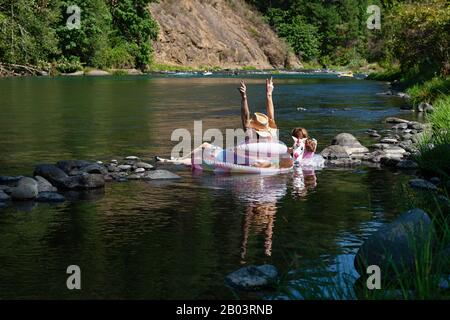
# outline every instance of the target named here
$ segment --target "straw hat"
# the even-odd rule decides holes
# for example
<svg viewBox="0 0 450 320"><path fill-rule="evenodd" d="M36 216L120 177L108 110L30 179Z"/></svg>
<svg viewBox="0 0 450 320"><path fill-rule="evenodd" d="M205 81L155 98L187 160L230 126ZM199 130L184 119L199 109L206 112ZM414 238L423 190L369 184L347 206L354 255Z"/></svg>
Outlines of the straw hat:
<svg viewBox="0 0 450 320"><path fill-rule="evenodd" d="M249 124L249 128L250 128L254 129L259 136L263 138L274 136L277 128L273 120L269 119L268 116L262 113L255 112L252 117Z"/></svg>

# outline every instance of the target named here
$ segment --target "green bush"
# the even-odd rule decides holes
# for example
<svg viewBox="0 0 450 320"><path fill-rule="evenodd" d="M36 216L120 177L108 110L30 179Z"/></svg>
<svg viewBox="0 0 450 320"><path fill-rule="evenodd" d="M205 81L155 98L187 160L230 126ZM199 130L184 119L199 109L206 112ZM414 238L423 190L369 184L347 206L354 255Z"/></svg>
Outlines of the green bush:
<svg viewBox="0 0 450 320"><path fill-rule="evenodd" d="M56 65L57 70L62 73L72 73L83 69L83 67L80 61L79 57L74 57L74 56L67 58L63 56L57 60Z"/></svg>
<svg viewBox="0 0 450 320"><path fill-rule="evenodd" d="M107 48L98 55L94 61L94 66L100 68L115 68L119 69L132 68L135 66L135 61L133 49L128 43L122 43L117 46L112 48Z"/></svg>
<svg viewBox="0 0 450 320"><path fill-rule="evenodd" d="M427 116L427 120L431 123L431 131L426 133L425 134L419 144L419 153L414 157L419 166L424 173L430 175L438 175L448 180L450 177L450 167L449 163L450 155L450 96L446 96L436 101L434 105L435 111Z"/></svg>
<svg viewBox="0 0 450 320"><path fill-rule="evenodd" d="M424 102L432 103L440 97L450 94L450 77L445 78L435 77L434 78L421 84L417 84L408 89L407 92L411 97L411 101L413 105L417 105Z"/></svg>

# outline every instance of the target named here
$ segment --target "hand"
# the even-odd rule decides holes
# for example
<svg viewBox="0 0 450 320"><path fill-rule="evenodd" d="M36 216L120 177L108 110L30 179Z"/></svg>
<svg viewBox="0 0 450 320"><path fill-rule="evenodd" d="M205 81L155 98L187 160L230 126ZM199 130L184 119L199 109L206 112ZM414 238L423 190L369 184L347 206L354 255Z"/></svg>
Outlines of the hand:
<svg viewBox="0 0 450 320"><path fill-rule="evenodd" d="M266 79L266 92L267 96L271 96L273 92L274 88L273 82L273 78L271 77L270 79Z"/></svg>
<svg viewBox="0 0 450 320"><path fill-rule="evenodd" d="M240 83L240 87L238 89L241 94L242 99L243 98L246 98L246 91L247 89L244 81L241 81Z"/></svg>

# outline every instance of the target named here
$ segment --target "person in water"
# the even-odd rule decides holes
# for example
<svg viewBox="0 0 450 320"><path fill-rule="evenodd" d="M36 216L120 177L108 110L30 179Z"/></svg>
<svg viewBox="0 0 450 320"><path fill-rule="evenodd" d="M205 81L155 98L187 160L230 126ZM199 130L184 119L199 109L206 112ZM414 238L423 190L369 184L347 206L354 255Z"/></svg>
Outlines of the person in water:
<svg viewBox="0 0 450 320"><path fill-rule="evenodd" d="M294 161L300 162L303 160L309 160L313 158L317 147L317 140L310 138L308 133L306 129L300 127L292 129L291 135L294 140L293 146L289 149Z"/></svg>
<svg viewBox="0 0 450 320"><path fill-rule="evenodd" d="M278 132L275 120L275 115L272 95L274 90L273 79L266 79L266 111L267 115L262 113L256 112L251 116L247 96L247 88L245 82L241 81L238 89L241 95L241 115L242 127L246 135L246 142L278 142ZM167 163L184 164L190 166L192 165L192 158L200 154L205 151L217 155L221 152L224 159L228 157L226 150L220 148L209 143L205 142L185 156L174 159L164 159L156 156L157 161ZM251 155L244 163L251 166L268 168L274 165L266 159L251 159ZM278 165L281 168L292 167L292 159L286 157L280 157ZM236 152L233 152L232 158L237 162Z"/></svg>

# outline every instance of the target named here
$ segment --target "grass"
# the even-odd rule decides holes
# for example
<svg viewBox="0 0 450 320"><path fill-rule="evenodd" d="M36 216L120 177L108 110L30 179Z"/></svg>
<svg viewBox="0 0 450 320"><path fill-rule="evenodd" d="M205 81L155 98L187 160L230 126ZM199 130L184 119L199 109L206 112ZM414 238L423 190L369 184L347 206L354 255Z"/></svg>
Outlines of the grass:
<svg viewBox="0 0 450 320"><path fill-rule="evenodd" d="M416 106L422 102L432 103L442 97L450 94L450 77L443 78L441 77L435 77L430 80L420 84L416 84L409 88L407 92L411 97L410 101Z"/></svg>
<svg viewBox="0 0 450 320"><path fill-rule="evenodd" d="M436 101L434 105L434 112L427 115L427 119L431 125L431 131L425 133L419 144L419 153L413 157L418 164L420 168L425 175L436 175L445 180L450 180L450 167L449 163L450 155L450 96L444 96Z"/></svg>

